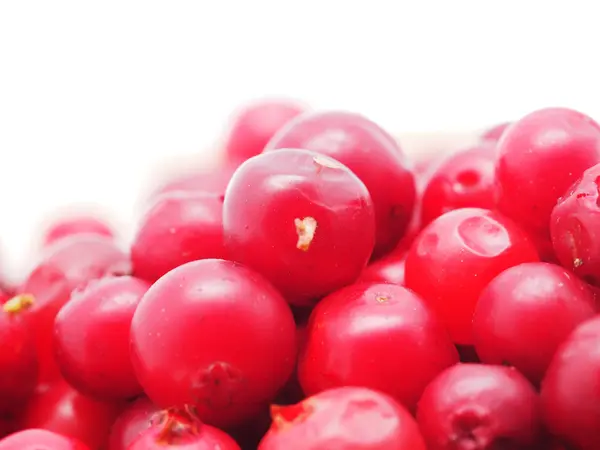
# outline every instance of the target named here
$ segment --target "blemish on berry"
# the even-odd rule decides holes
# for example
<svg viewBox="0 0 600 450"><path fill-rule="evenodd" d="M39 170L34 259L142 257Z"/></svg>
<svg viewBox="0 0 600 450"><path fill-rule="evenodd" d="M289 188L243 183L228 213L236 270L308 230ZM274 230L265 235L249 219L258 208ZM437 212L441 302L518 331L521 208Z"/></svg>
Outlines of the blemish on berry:
<svg viewBox="0 0 600 450"><path fill-rule="evenodd" d="M296 404L287 406L271 405L270 412L273 423L273 428L277 431L282 431L297 423L299 423L307 419L314 411L314 407L310 400L306 400Z"/></svg>
<svg viewBox="0 0 600 450"><path fill-rule="evenodd" d="M306 217L302 219L296 218L294 222L298 239L296 246L299 249L307 252L314 238L317 227L317 221L312 217Z"/></svg>
<svg viewBox="0 0 600 450"><path fill-rule="evenodd" d="M389 301L389 297L385 295L381 294L377 294L375 298L375 300L379 303L386 303Z"/></svg>
<svg viewBox="0 0 600 450"><path fill-rule="evenodd" d="M212 364L205 369L200 371L193 382L191 388L192 394L197 403L201 403L211 409L222 409L230 407L234 402L234 398L244 381L243 374L236 368L226 362L219 361Z"/></svg>
<svg viewBox="0 0 600 450"><path fill-rule="evenodd" d="M342 164L331 158L326 157L321 155L318 155L313 158L314 165L315 164L317 169L317 173L321 172L323 168L339 169L343 167Z"/></svg>
<svg viewBox="0 0 600 450"><path fill-rule="evenodd" d="M3 304L2 307L3 311L7 313L18 313L22 311L27 310L35 304L35 297L30 294L21 294L12 298Z"/></svg>

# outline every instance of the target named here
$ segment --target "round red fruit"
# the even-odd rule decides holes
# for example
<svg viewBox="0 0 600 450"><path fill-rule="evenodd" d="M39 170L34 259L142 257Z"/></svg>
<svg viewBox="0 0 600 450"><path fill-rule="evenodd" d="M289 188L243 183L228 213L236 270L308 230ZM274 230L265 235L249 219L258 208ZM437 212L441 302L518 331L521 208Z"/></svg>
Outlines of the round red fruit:
<svg viewBox="0 0 600 450"><path fill-rule="evenodd" d="M599 309L589 288L571 273L559 266L540 262L523 264L507 269L491 281L481 294L477 303L473 323L474 342L479 356L484 363L512 365L536 384L540 383L557 348L577 325L597 314Z"/></svg>
<svg viewBox="0 0 600 450"><path fill-rule="evenodd" d="M536 447L541 438L541 420L537 393L531 384L516 369L502 366L474 364L458 364L444 371L427 387L420 400L417 415L418 424L427 444L428 450L485 449L500 449L529 450Z"/></svg>
<svg viewBox="0 0 600 450"><path fill-rule="evenodd" d="M394 139L376 124L361 115L345 112L322 112L302 115L280 130L266 146L265 151L289 148L301 148L317 152L336 159L351 169L364 183L368 189L374 204L376 219L376 241L374 256L378 257L392 250L406 232L412 217L416 199L416 188L414 176L407 163L404 154Z"/></svg>
<svg viewBox="0 0 600 450"><path fill-rule="evenodd" d="M357 387L343 387L325 391L291 406L272 406L272 426L259 445L258 450L317 450L326 449L347 450L427 450L414 419L407 410L386 395L369 389Z"/></svg>
<svg viewBox="0 0 600 450"><path fill-rule="evenodd" d="M27 429L15 433L6 437L0 441L0 450L89 450L89 447L80 442L68 437L49 431L41 429Z"/></svg>
<svg viewBox="0 0 600 450"><path fill-rule="evenodd" d="M289 302L301 305L311 304L319 298L356 280L370 259L375 239L375 224L373 204L365 185L344 165L329 157L305 150L284 149L259 155L248 160L236 171L227 189L223 211L223 221L225 240L233 258L262 274L278 288Z"/></svg>
<svg viewBox="0 0 600 450"><path fill-rule="evenodd" d="M261 276L237 263L221 260L202 260L185 264L170 272L155 283L143 297L134 315L131 330L133 364L139 381L150 399L160 407L182 407L188 403L196 406L201 421L218 426L231 426L249 418L273 398L290 376L295 364L296 344L295 339L296 329L292 313L284 298Z"/></svg>
<svg viewBox="0 0 600 450"><path fill-rule="evenodd" d="M64 218L52 224L46 231L43 238L43 246L51 245L63 238L79 234L91 234L103 236L110 238L114 236L113 231L105 222L95 217L82 216Z"/></svg>
<svg viewBox="0 0 600 450"><path fill-rule="evenodd" d="M286 99L267 99L249 104L240 111L234 119L225 144L226 158L233 163L240 163L262 152L266 145L276 132L293 119L307 110L306 106L294 101Z"/></svg>
<svg viewBox="0 0 600 450"><path fill-rule="evenodd" d="M600 162L600 126L587 116L579 112L564 108L548 108L536 111L524 117L509 127L498 144L498 157L496 165L496 178L499 189L499 207L502 212L529 229L547 231L551 212L558 199L582 174L585 170Z"/></svg>
<svg viewBox="0 0 600 450"><path fill-rule="evenodd" d="M142 392L132 367L130 355L130 326L136 308L141 298L151 285L144 281L131 276L106 278L89 283L85 289L74 293L69 302L65 304L56 317L54 327L54 346L55 354L61 373L72 386L88 395L102 399L126 399L134 397Z"/></svg>
<svg viewBox="0 0 600 450"><path fill-rule="evenodd" d="M397 285L362 283L344 288L323 299L314 309L309 321L307 339L299 361L299 379L304 392L309 396L327 389L344 386L363 386L384 392L410 409L414 409L423 389L439 372L459 361L458 354L443 325L421 299L407 289Z"/></svg>
<svg viewBox="0 0 600 450"><path fill-rule="evenodd" d="M398 251L390 254L381 259L375 261L368 265L359 278L359 282L370 282L387 283L400 285L404 285L405 277L405 268L406 252Z"/></svg>
<svg viewBox="0 0 600 450"><path fill-rule="evenodd" d="M152 424L152 419L159 410L147 397L140 397L123 410L112 426L110 432L107 450L128 450L131 443L137 439L143 431L147 430Z"/></svg>
<svg viewBox="0 0 600 450"><path fill-rule="evenodd" d="M413 290L429 303L444 321L455 343L469 345L473 343L472 330L472 319L476 303L483 288L498 274L508 268L524 262L538 261L538 256L536 250L529 238L514 222L498 213L489 210L474 208L465 208L452 211L437 218L424 229L414 241L406 259L405 274L406 286Z"/></svg>
<svg viewBox="0 0 600 450"><path fill-rule="evenodd" d="M600 442L600 392L598 385L600 374L600 316L596 316L578 326L556 351L542 384L541 393L542 409L546 426L552 434L561 438L569 444L580 450L597 450Z"/></svg>
<svg viewBox="0 0 600 450"><path fill-rule="evenodd" d="M210 258L224 258L226 254L223 239L223 227L222 220L223 196L199 192L174 191L157 197L154 203L144 216L138 229L131 248L131 259L135 275L148 281L153 282L169 271L187 262Z"/></svg>
<svg viewBox="0 0 600 450"><path fill-rule="evenodd" d="M423 193L421 208L421 225L426 225L439 216L452 210L465 207L474 207L490 209L495 208L495 186L494 182L495 146L488 143L454 153L447 158L430 176Z"/></svg>

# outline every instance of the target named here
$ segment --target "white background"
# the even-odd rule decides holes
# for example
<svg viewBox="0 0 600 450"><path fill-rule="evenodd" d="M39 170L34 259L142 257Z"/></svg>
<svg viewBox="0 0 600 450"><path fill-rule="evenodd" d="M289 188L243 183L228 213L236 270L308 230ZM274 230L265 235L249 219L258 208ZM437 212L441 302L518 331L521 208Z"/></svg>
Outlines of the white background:
<svg viewBox="0 0 600 450"><path fill-rule="evenodd" d="M156 166L179 161L202 160L224 128L230 112L242 102L261 96L287 95L305 100L320 108L342 108L362 112L394 132L474 129L521 115L543 106L571 106L600 118L600 29L593 2L568 2L514 1L487 1L314 0L292 1L280 0L50 1L0 0L0 240L5 250L6 269L12 276L23 271L36 244L39 223L59 207L75 203L95 203L114 216L127 238L134 227L142 188L156 176Z"/></svg>

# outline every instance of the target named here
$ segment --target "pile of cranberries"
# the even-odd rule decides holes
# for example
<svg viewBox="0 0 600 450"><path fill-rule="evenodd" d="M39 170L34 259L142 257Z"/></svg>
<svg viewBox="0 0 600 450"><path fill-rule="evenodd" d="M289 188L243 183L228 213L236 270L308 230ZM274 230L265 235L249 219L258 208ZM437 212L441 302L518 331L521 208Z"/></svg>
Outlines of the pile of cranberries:
<svg viewBox="0 0 600 450"><path fill-rule="evenodd" d="M18 286L4 287L0 311L0 450L600 450L600 125L582 113L564 108L546 108L487 131L474 146L433 158L416 173L395 139L368 118L349 112L315 112L293 102L280 100L254 103L236 117L224 141L221 165L210 171L187 173L155 188L127 251L121 249L112 227L91 216L66 218L47 229L38 261Z"/></svg>

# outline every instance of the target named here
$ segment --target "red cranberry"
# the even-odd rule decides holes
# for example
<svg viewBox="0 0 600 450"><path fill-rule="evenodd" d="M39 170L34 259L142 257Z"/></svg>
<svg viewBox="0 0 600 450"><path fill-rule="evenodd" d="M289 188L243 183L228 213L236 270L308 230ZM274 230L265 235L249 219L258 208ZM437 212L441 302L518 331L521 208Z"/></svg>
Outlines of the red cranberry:
<svg viewBox="0 0 600 450"><path fill-rule="evenodd" d="M307 341L299 361L299 377L304 393L311 395L334 387L349 386L364 386L384 392L410 409L414 408L425 386L442 370L458 362L458 354L442 324L428 307L415 294L403 287L387 284L374 284L362 283L349 286L326 297L316 306L309 321Z"/></svg>
<svg viewBox="0 0 600 450"><path fill-rule="evenodd" d="M510 126L498 144L498 158L496 168L496 175L499 188L499 207L501 211L529 229L540 230L547 230L551 212L558 199L582 174L585 170L600 162L600 127L589 117L576 111L563 108L548 108L531 113Z"/></svg>
<svg viewBox="0 0 600 450"><path fill-rule="evenodd" d="M495 179L494 175L495 155L495 146L488 144L483 144L479 146L454 153L443 162L430 176L423 193L421 209L421 221L424 226L445 212L464 207L476 207L490 209L495 208Z"/></svg>
<svg viewBox="0 0 600 450"><path fill-rule="evenodd" d="M175 191L157 197L154 204L147 212L141 222L131 248L131 257L134 273L141 278L153 282L169 271L187 262L201 259L225 257L222 217L223 201L220 196L198 192Z"/></svg>
<svg viewBox="0 0 600 450"><path fill-rule="evenodd" d="M600 392L598 385L600 374L600 315L578 326L561 345L554 356L543 381L541 391L542 410L547 428L554 435L563 439L580 450L597 450L600 442Z"/></svg>
<svg viewBox="0 0 600 450"><path fill-rule="evenodd" d="M536 262L522 264L505 270L490 282L480 295L475 311L473 323L474 341L478 354L484 363L513 365L534 383L540 382L557 348L578 324L597 314L598 308L592 293L583 282L561 267L547 263Z"/></svg>
<svg viewBox="0 0 600 450"><path fill-rule="evenodd" d="M302 400L305 396L299 381L298 376L297 364L296 364L293 372L287 382L278 394L275 400L277 404L294 404ZM305 347L308 336L307 323L297 324L296 331L297 354L301 354Z"/></svg>
<svg viewBox="0 0 600 450"><path fill-rule="evenodd" d="M554 251L563 266L571 270L591 284L600 287L600 232L596 230L600 227L600 163L585 171L583 175L558 202L551 213L550 228Z"/></svg>
<svg viewBox="0 0 600 450"><path fill-rule="evenodd" d="M226 243L234 259L256 270L270 280L284 295L288 301L297 304L310 304L320 297L355 281L368 262L372 252L375 238L375 225L372 201L363 183L344 165L326 156L303 150L286 149L262 154L245 161L234 175L226 193L223 214L223 224Z"/></svg>
<svg viewBox="0 0 600 450"><path fill-rule="evenodd" d="M79 234L92 234L112 238L114 235L113 231L108 225L98 218L85 216L72 217L64 218L52 224L45 232L43 238L43 246L51 245L64 238Z"/></svg>
<svg viewBox="0 0 600 450"><path fill-rule="evenodd" d="M15 433L0 440L0 450L89 450L88 446L74 439L49 431L41 429L27 429Z"/></svg>
<svg viewBox="0 0 600 450"><path fill-rule="evenodd" d="M306 111L306 107L294 101L283 99L269 99L249 104L238 113L231 126L225 145L226 158L233 163L241 163L247 159L261 153L273 135L294 118Z"/></svg>
<svg viewBox="0 0 600 450"><path fill-rule="evenodd" d="M257 450L318 450L325 449L348 450L401 450L405 449L416 450L427 450L417 426L410 413L392 399L384 394L369 389L357 387L342 387L322 392L295 405L272 408L272 426L260 444Z"/></svg>
<svg viewBox="0 0 600 450"><path fill-rule="evenodd" d="M142 432L138 438L129 446L127 450L168 450L172 449L189 450L241 450L233 439L224 432L211 426L201 423L194 417L183 412L175 411L164 411L153 421L157 422Z"/></svg>
<svg viewBox="0 0 600 450"><path fill-rule="evenodd" d="M502 449L511 450L530 450L541 440L541 421L537 394L531 384L514 368L499 366L475 364L458 364L444 371L426 388L420 401L417 413L417 421L430 450L453 450L457 449L482 450Z"/></svg>
<svg viewBox="0 0 600 450"><path fill-rule="evenodd" d="M415 240L407 256L405 270L406 286L414 291L431 304L444 320L455 342L461 344L472 344L472 317L477 300L484 287L498 274L508 268L521 263L539 260L536 251L528 237L516 224L498 213L487 210L474 208L464 208L455 210L440 216L425 228Z"/></svg>
<svg viewBox="0 0 600 450"><path fill-rule="evenodd" d="M94 449L103 448L107 440L110 428L121 409L121 405L117 403L98 401L85 396L74 389L61 379L39 390L27 404L18 421L20 428L38 428L47 430L77 439Z"/></svg>
<svg viewBox="0 0 600 450"><path fill-rule="evenodd" d="M107 450L128 450L130 444L140 436L142 432L150 428L152 418L158 411L155 405L145 397L140 397L126 408L119 416L112 425L108 442Z"/></svg>
<svg viewBox="0 0 600 450"><path fill-rule="evenodd" d="M29 397L33 392L37 382L38 368L36 349L32 331L24 319L23 314L27 308L31 307L33 300L32 296L18 296L4 303L0 312L0 413L11 412Z"/></svg>
<svg viewBox="0 0 600 450"><path fill-rule="evenodd" d="M125 399L134 397L142 392L133 370L130 358L130 329L132 317L141 298L150 286L145 281L132 277L114 277L102 279L91 283L82 291L75 292L68 303L64 305L56 317L54 328L54 348L57 361L62 374L71 385L83 393L102 399Z"/></svg>
<svg viewBox="0 0 600 450"><path fill-rule="evenodd" d="M220 260L202 260L185 264L170 272L155 283L143 297L134 315L131 331L132 347L132 360L139 380L149 398L160 407L195 405L202 421L219 426L231 426L248 418L273 398L292 373L295 361L295 325L291 311L282 296L262 277L237 263Z"/></svg>
<svg viewBox="0 0 600 450"><path fill-rule="evenodd" d="M405 268L406 252L397 251L392 253L381 259L373 262L363 271L358 281L363 282L374 282L395 284L400 285L404 285L405 279Z"/></svg>
<svg viewBox="0 0 600 450"><path fill-rule="evenodd" d="M414 176L408 167L402 152L393 138L373 122L359 115L345 112L322 112L311 114L306 114L293 121L276 134L266 147L264 151L287 148L300 148L315 151L336 159L351 169L365 184L373 200L376 218L376 241L374 256L378 257L392 250L405 233L411 220L416 198L416 189Z"/></svg>
<svg viewBox="0 0 600 450"><path fill-rule="evenodd" d="M492 127L487 130L481 135L481 139L485 141L498 142L501 138L506 130L508 129L512 122L505 122L496 125Z"/></svg>

